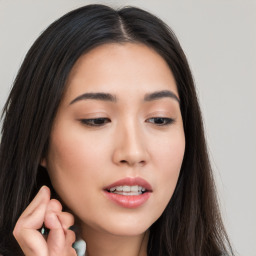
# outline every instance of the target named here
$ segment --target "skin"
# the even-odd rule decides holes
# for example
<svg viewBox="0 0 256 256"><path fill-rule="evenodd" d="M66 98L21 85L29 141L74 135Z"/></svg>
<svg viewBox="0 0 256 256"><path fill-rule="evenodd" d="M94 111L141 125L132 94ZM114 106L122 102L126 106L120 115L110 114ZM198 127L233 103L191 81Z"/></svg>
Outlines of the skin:
<svg viewBox="0 0 256 256"><path fill-rule="evenodd" d="M177 182L183 158L185 147L185 139L181 114L179 106L177 87L172 73L164 59L153 50L142 44L125 43L123 44L107 44L97 47L81 57L74 66L69 76L67 88L57 113L52 129L47 156L43 159L41 164L48 170L53 186L63 202L77 219L82 231L81 235L87 244L87 256L108 256L116 255L129 256L146 255L149 228L160 216L171 198ZM152 187L152 192L149 199L142 205L133 209L126 208L116 204L105 196L103 188L124 177L140 177L146 180ZM107 93L114 96L114 101L109 101L97 99L78 99L85 93ZM151 100L145 100L145 96L160 91L169 91L178 98L166 96ZM42 212L47 212L50 202L45 192L38 204ZM100 125L95 126L95 118L104 118ZM17 224L20 231L23 227L21 217ZM47 214L42 214L40 224L45 222ZM48 250L48 254L25 254L28 255L56 255ZM58 208L56 215L64 213ZM60 203L55 200L52 205ZM44 201L46 207L41 208ZM31 215L28 219L36 218ZM168 120L173 120L168 125ZM64 249L69 246L65 244Z"/></svg>
<svg viewBox="0 0 256 256"><path fill-rule="evenodd" d="M75 240L75 233L67 228L74 224L74 217L70 213L62 212L62 208L61 203L54 199L50 199L50 190L44 185L33 200L20 217L14 229L13 234L20 246L26 256L56 256L60 255L67 256L76 256L76 252L72 248L72 244ZM45 239L38 230L42 227L43 222L50 231L47 241Z"/></svg>

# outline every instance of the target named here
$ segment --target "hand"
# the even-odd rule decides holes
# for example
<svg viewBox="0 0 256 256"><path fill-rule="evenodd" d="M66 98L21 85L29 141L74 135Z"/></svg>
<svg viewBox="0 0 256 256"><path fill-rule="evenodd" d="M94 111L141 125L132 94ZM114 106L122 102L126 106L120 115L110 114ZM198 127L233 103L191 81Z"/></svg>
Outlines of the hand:
<svg viewBox="0 0 256 256"><path fill-rule="evenodd" d="M19 218L14 229L13 234L20 246L26 256L76 256L76 253L72 246L75 241L75 233L68 228L74 224L74 218L72 214L66 212L62 212L62 207L59 201L50 198L50 192L49 187L43 186L33 200ZM50 230L47 239L41 234L39 230L43 225Z"/></svg>

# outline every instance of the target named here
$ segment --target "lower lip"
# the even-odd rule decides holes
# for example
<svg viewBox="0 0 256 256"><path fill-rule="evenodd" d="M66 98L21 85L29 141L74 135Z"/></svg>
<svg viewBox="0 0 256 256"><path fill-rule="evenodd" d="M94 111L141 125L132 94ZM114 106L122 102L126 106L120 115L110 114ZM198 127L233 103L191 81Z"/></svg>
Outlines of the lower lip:
<svg viewBox="0 0 256 256"><path fill-rule="evenodd" d="M104 191L105 195L111 200L117 204L123 207L128 208L136 208L144 204L149 198L151 194L150 192L146 192L142 194L138 195L129 196L116 194L115 193L111 193L107 191Z"/></svg>

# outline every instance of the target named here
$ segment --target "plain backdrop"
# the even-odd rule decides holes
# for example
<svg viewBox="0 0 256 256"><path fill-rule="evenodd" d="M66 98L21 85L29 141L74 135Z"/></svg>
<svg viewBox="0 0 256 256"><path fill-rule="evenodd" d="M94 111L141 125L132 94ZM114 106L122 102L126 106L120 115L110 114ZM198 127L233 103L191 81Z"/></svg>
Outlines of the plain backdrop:
<svg viewBox="0 0 256 256"><path fill-rule="evenodd" d="M224 221L237 255L248 256L256 256L256 124L256 0L175 0L99 1L71 0L0 0L0 108L2 109L18 69L26 53L33 42L48 25L66 12L89 3L104 3L116 7L131 5L141 7L160 17L174 30L186 54L194 76L203 114L211 159L217 184Z"/></svg>

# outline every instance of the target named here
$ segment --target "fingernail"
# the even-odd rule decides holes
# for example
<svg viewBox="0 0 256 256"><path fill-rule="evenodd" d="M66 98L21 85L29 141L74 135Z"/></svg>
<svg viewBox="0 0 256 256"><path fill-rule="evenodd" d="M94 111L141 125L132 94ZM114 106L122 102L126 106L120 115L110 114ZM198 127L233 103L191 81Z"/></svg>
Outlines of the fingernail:
<svg viewBox="0 0 256 256"><path fill-rule="evenodd" d="M48 187L44 185L40 188L39 193L40 191L40 193L45 190L48 190Z"/></svg>
<svg viewBox="0 0 256 256"><path fill-rule="evenodd" d="M45 189L45 185L44 185L40 188L39 192L43 191Z"/></svg>
<svg viewBox="0 0 256 256"><path fill-rule="evenodd" d="M38 196L39 194L41 198L41 195L45 195L46 191L48 191L48 187L44 185L39 189L39 190L37 194Z"/></svg>

